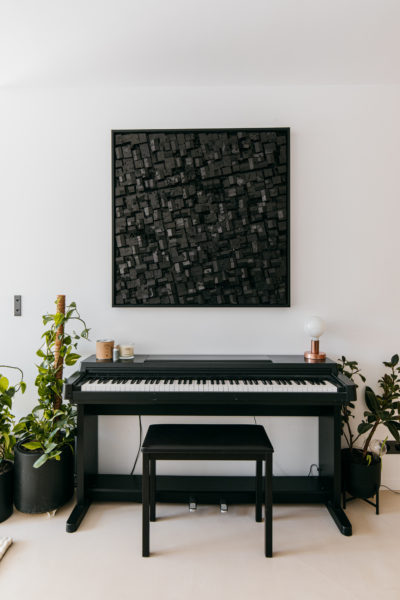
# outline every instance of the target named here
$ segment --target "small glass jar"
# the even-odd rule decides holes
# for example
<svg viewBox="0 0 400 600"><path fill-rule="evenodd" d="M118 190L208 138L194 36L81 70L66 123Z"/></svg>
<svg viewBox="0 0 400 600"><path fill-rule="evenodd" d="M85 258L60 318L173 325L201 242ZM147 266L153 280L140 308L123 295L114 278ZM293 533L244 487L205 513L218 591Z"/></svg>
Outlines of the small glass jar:
<svg viewBox="0 0 400 600"><path fill-rule="evenodd" d="M129 360L134 358L134 344L131 342L127 343L120 343L119 346L119 356L121 360Z"/></svg>

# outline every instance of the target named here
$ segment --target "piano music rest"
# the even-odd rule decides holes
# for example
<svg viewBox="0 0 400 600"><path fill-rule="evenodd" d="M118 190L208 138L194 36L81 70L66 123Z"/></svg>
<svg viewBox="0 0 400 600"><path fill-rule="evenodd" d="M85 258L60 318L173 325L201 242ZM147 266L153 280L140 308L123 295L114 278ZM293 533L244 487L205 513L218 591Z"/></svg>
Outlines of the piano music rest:
<svg viewBox="0 0 400 600"><path fill-rule="evenodd" d="M255 492L255 513L256 521L261 522L262 464L265 460L265 557L272 557L272 460L273 448L264 428L259 425L226 425L166 424L150 426L142 445L143 463L142 488L142 510L143 514L142 537L142 555L147 558L150 554L149 522L156 520L155 504L156 500L156 460L250 460L256 462Z"/></svg>

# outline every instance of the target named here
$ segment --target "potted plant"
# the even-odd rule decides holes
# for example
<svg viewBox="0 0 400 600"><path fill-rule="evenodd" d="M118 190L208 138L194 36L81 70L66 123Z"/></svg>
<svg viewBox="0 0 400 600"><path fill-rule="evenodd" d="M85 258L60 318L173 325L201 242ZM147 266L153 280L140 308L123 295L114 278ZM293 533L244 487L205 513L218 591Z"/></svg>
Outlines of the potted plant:
<svg viewBox="0 0 400 600"><path fill-rule="evenodd" d="M12 367L5 365L1 365L0 368L14 369L20 372L20 380L15 386L11 386L8 378L0 374L0 522L5 520L13 513L13 451L15 443L15 437L13 434L14 415L11 413L13 397L20 390L24 393L26 387L23 381L23 372L17 367Z"/></svg>
<svg viewBox="0 0 400 600"><path fill-rule="evenodd" d="M29 414L21 419L14 430L18 438L15 451L14 501L17 509L27 513L38 513L51 511L63 505L73 495L73 452L76 428L76 411L73 405L62 403L63 375L63 366L73 366L81 356L76 352L79 339L88 339L88 330L78 311L74 301L65 307L65 296L59 295L56 301L57 309L54 314L43 315L43 324L49 326L42 336L43 342L37 353L41 360L35 382L38 392L38 403ZM70 334L65 330L72 322L78 322L82 328L80 334L73 330Z"/></svg>
<svg viewBox="0 0 400 600"><path fill-rule="evenodd" d="M386 427L396 441L400 441L400 416L399 412L400 402L400 374L399 357L396 353L388 362L382 364L389 370L377 381L381 392L377 394L367 385L365 389L365 401L367 410L363 412L363 418L357 428L357 435L353 434L349 421L354 417L351 411L356 407L352 404L342 407L342 431L348 447L342 451L343 486L352 496L366 499L376 494L379 490L381 478L381 454L371 451L371 444L375 433L379 425ZM358 377L365 383L365 378L361 373L357 361L348 361L344 356L339 360L338 367L341 372L354 381L354 377ZM355 445L364 434L368 434L359 447Z"/></svg>

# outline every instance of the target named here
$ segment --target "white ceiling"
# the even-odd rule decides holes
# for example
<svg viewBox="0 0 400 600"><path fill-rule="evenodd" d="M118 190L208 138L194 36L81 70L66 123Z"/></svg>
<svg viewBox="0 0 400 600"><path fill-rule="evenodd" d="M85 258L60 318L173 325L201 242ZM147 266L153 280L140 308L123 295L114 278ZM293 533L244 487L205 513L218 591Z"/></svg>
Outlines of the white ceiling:
<svg viewBox="0 0 400 600"><path fill-rule="evenodd" d="M155 85L275 85L306 84L400 84L400 0L0 0L0 86Z"/></svg>

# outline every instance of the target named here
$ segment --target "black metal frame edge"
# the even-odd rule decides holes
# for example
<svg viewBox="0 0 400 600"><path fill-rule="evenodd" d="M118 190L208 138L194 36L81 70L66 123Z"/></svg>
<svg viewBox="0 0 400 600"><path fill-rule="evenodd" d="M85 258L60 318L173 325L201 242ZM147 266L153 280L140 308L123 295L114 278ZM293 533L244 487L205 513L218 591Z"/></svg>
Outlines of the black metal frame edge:
<svg viewBox="0 0 400 600"><path fill-rule="evenodd" d="M111 176L112 198L112 299L111 307L115 308L147 308L151 309L156 308L225 308L287 308L291 306L291 246L290 242L291 234L290 209L291 187L290 183L291 177L291 167L290 127L258 127L253 128L245 127L242 128L237 127L233 128L193 128L171 129L156 128L148 129L111 129L111 151L112 157ZM201 132L224 131L240 131L283 131L287 139L288 160L286 204L288 229L287 234L287 254L286 258L287 276L287 302L282 304L237 304L233 305L225 304L193 304L173 305L153 304L149 305L139 304L116 304L115 299L115 191L114 181L115 161L114 142L116 134L121 134L135 132L139 133L158 132Z"/></svg>

